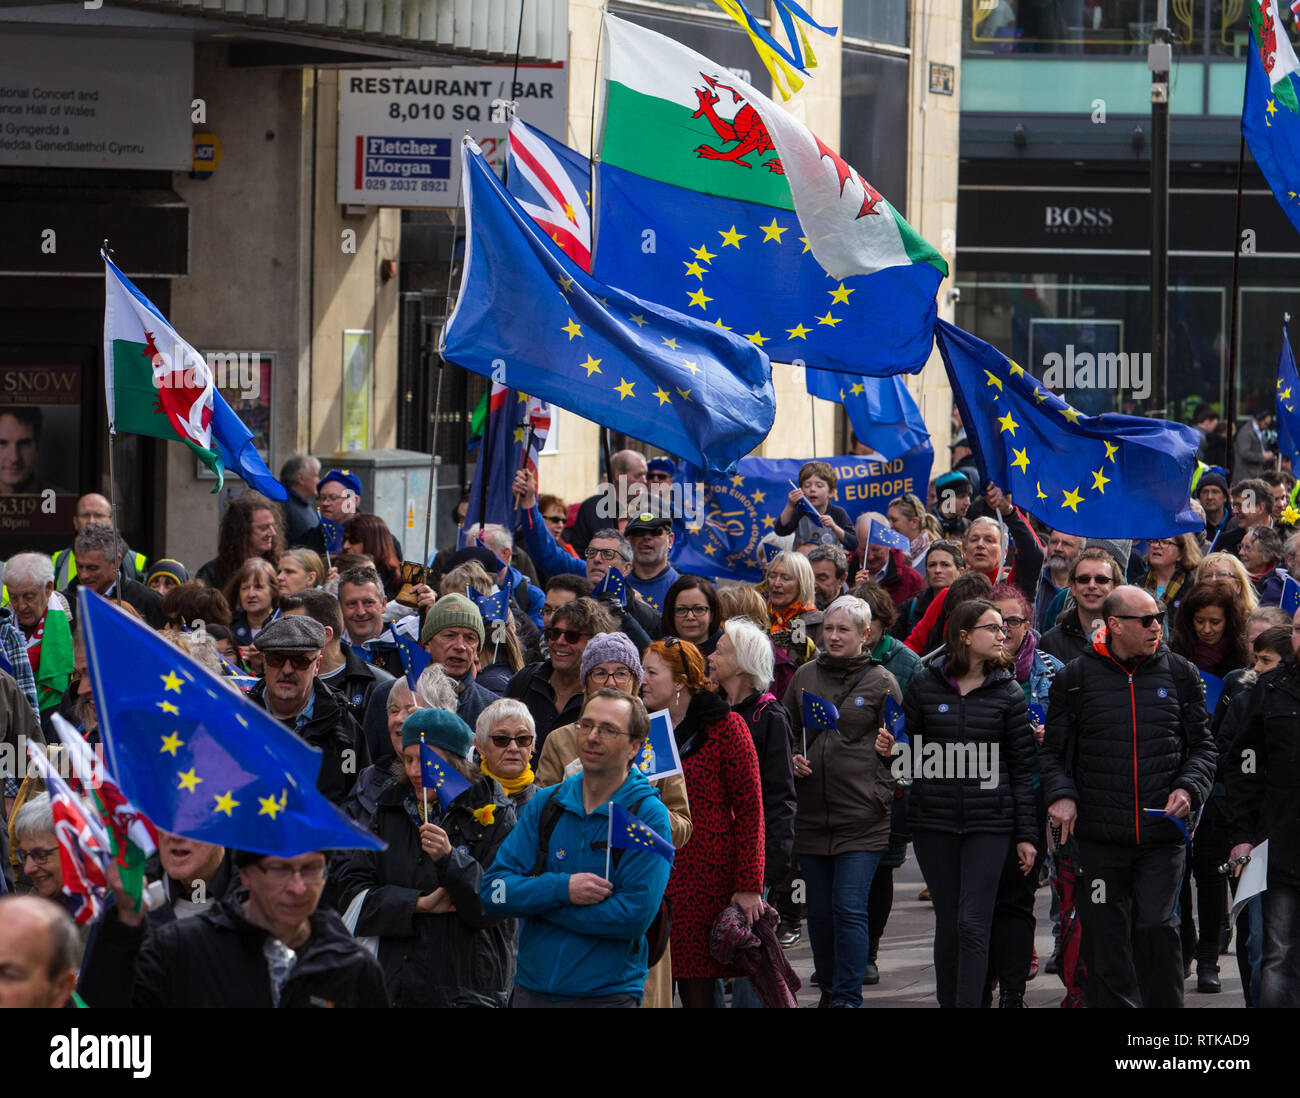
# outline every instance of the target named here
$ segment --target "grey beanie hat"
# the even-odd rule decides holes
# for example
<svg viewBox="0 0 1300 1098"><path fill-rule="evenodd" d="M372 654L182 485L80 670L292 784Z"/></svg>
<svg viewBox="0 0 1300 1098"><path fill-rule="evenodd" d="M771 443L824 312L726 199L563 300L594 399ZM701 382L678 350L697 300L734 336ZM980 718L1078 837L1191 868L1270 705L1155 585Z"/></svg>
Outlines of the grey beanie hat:
<svg viewBox="0 0 1300 1098"><path fill-rule="evenodd" d="M635 646L623 632L603 633L594 634L588 642L584 650L580 667L580 680L584 683L591 670L598 665L607 662L616 662L624 664L631 670L638 683L643 681L643 671L639 655Z"/></svg>
<svg viewBox="0 0 1300 1098"><path fill-rule="evenodd" d="M1122 539L1088 538L1084 548L1101 548L1111 555L1118 564L1122 575L1126 576L1133 541Z"/></svg>

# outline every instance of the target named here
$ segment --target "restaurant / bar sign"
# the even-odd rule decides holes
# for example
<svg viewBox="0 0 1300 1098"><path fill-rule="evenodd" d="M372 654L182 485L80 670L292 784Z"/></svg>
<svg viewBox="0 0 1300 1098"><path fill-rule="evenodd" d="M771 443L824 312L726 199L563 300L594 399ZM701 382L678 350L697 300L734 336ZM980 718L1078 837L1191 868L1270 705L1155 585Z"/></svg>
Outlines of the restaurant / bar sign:
<svg viewBox="0 0 1300 1098"><path fill-rule="evenodd" d="M106 39L102 36L34 35L8 32L0 37L0 165L16 166L188 171L191 165L191 113L193 89L193 47L186 43L139 38Z"/></svg>

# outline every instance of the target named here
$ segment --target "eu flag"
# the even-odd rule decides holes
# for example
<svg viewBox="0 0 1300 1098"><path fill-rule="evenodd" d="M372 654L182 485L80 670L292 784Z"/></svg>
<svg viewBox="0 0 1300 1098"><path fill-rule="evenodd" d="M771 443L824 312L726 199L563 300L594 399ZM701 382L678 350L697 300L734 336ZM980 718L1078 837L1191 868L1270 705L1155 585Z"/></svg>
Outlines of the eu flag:
<svg viewBox="0 0 1300 1098"><path fill-rule="evenodd" d="M1267 0L1268 13L1261 12L1258 0L1248 0L1252 26L1242 111L1241 128L1253 156L1281 208L1294 226L1300 231L1300 112L1297 102L1294 52L1274 8L1277 0Z"/></svg>
<svg viewBox="0 0 1300 1098"><path fill-rule="evenodd" d="M457 303L443 331L442 353L448 361L567 409L593 421L655 444L720 474L764 440L775 418L775 397L767 354L745 338L597 281L561 253L500 184L472 142L463 148L465 202L469 224L466 261Z"/></svg>
<svg viewBox="0 0 1300 1098"><path fill-rule="evenodd" d="M87 588L78 593L78 620L83 623L96 708L113 773L119 777L122 792L158 827L199 841L284 857L325 849L384 849L384 842L354 823L316 790L321 754L176 647Z"/></svg>
<svg viewBox="0 0 1300 1098"><path fill-rule="evenodd" d="M837 707L829 701L806 690L802 690L802 718L805 728L833 730L838 731L837 725L839 714Z"/></svg>
<svg viewBox="0 0 1300 1098"><path fill-rule="evenodd" d="M904 535L895 530L887 523L883 523L876 519L871 519L867 543L907 552L910 548L910 542Z"/></svg>
<svg viewBox="0 0 1300 1098"><path fill-rule="evenodd" d="M471 783L450 765L442 760L430 746L421 741L420 746L421 772L422 789L435 791L444 812L448 810L455 799L466 790L471 788Z"/></svg>
<svg viewBox="0 0 1300 1098"><path fill-rule="evenodd" d="M468 589L469 596L478 608L484 622L503 622L507 620L509 611L510 588L502 587L492 594L486 595L480 595L472 589Z"/></svg>
<svg viewBox="0 0 1300 1098"><path fill-rule="evenodd" d="M326 518L318 510L319 523L322 537L327 554L335 555L343 552L343 529L342 525Z"/></svg>
<svg viewBox="0 0 1300 1098"><path fill-rule="evenodd" d="M432 658L426 649L419 645L416 640L398 630L395 623L390 625L390 632L395 641L408 686L414 691L420 674L432 662Z"/></svg>
<svg viewBox="0 0 1300 1098"><path fill-rule="evenodd" d="M937 341L982 480L995 482L1018 506L1057 530L1088 537L1161 538L1202 529L1204 523L1190 507L1190 487L1200 437L1194 428L1169 421L1115 414L1092 417L1083 415L991 345L942 320L936 326Z"/></svg>
<svg viewBox="0 0 1300 1098"><path fill-rule="evenodd" d="M1199 674L1203 690L1206 709L1209 714L1213 715L1215 708L1222 693L1224 685L1224 680L1202 669Z"/></svg>
<svg viewBox="0 0 1300 1098"><path fill-rule="evenodd" d="M905 721L903 707L890 695L886 695L884 702L884 725L898 743L906 744L910 743L910 739L905 729Z"/></svg>
<svg viewBox="0 0 1300 1098"><path fill-rule="evenodd" d="M592 597L599 599L606 595L620 606L627 606L627 590L626 581L622 573L614 567L610 567L606 574L598 584L593 588Z"/></svg>
<svg viewBox="0 0 1300 1098"><path fill-rule="evenodd" d="M1285 580L1280 603L1280 607L1286 612L1293 615L1300 609L1300 585L1293 576L1288 575Z"/></svg>
<svg viewBox="0 0 1300 1098"><path fill-rule="evenodd" d="M929 442L930 435L915 399L902 377L875 378L818 370L806 370L804 376L809 395L841 403L858 440L869 445L886 458L892 460L913 449Z"/></svg>
<svg viewBox="0 0 1300 1098"><path fill-rule="evenodd" d="M767 542L761 543L764 567L769 566L774 558L784 551L780 545Z"/></svg>
<svg viewBox="0 0 1300 1098"><path fill-rule="evenodd" d="M1280 452L1291 457L1293 464L1300 464L1300 412L1296 409L1300 401L1300 379L1289 343L1287 326L1284 322L1282 333L1282 344L1278 359L1276 385L1277 443Z"/></svg>
<svg viewBox="0 0 1300 1098"><path fill-rule="evenodd" d="M633 850L642 849L650 850L671 863L674 858L674 848L671 842L667 841L637 816L615 802L610 803L610 832L609 843L612 848Z"/></svg>
<svg viewBox="0 0 1300 1098"><path fill-rule="evenodd" d="M652 781L683 772L670 713L666 709L649 714L650 731L639 757L632 763L647 779Z"/></svg>

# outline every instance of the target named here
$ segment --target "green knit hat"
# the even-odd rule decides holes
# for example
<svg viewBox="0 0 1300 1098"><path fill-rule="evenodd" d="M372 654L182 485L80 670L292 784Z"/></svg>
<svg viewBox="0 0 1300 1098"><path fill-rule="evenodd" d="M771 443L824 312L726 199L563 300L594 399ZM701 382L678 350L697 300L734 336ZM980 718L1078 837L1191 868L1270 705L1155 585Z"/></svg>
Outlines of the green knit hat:
<svg viewBox="0 0 1300 1098"><path fill-rule="evenodd" d="M482 616L477 606L466 596L454 592L440 597L426 616L420 632L420 642L423 646L438 632L444 629L454 627L462 627L475 630L478 636L481 648L485 643L485 631Z"/></svg>
<svg viewBox="0 0 1300 1098"><path fill-rule="evenodd" d="M431 746L440 747L461 758L468 758L473 742L473 733L465 721L453 712L437 709L417 709L406 718L402 727L402 745L406 747L423 742Z"/></svg>

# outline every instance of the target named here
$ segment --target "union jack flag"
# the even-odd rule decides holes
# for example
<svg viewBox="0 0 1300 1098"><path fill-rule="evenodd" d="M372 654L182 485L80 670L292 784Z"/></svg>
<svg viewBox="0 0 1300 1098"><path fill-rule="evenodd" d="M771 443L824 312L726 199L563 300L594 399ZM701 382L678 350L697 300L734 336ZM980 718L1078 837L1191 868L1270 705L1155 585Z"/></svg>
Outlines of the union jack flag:
<svg viewBox="0 0 1300 1098"><path fill-rule="evenodd" d="M76 796L48 760L43 750L28 742L29 757L43 779L50 798L56 836L59 846L64 892L80 902L73 916L78 924L89 924L101 916L108 885L107 875L111 857L111 838L94 808Z"/></svg>
<svg viewBox="0 0 1300 1098"><path fill-rule="evenodd" d="M591 269L590 178L587 160L560 142L525 123L516 116L510 122L507 188L525 210L548 234L561 250L585 270Z"/></svg>

